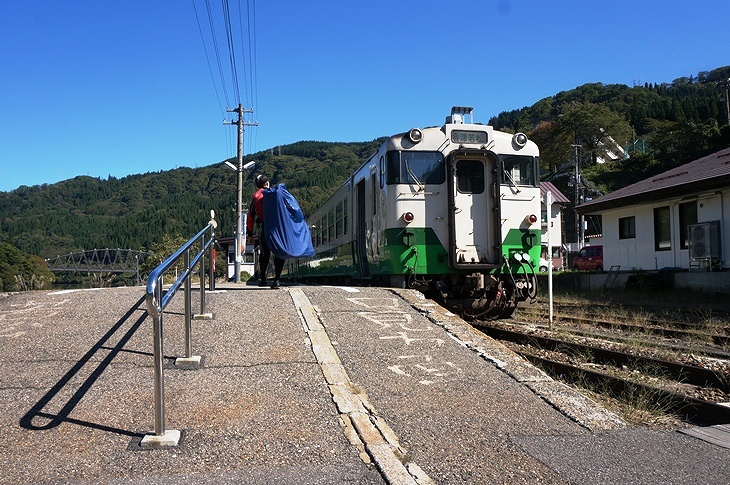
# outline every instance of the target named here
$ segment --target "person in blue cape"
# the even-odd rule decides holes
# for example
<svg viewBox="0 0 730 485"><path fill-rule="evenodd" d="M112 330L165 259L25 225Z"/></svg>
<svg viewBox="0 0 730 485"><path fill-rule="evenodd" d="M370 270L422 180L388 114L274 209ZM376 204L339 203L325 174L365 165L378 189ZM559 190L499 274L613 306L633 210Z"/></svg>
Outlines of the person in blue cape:
<svg viewBox="0 0 730 485"><path fill-rule="evenodd" d="M310 230L298 203L292 194L287 191L286 187L283 183L274 188L266 188L263 192L263 205L265 218L264 233L267 245L277 258L283 259L309 257L313 256L314 252Z"/></svg>
<svg viewBox="0 0 730 485"><path fill-rule="evenodd" d="M271 251L265 236L268 224L265 223L264 197L264 191L270 188L270 183L267 177L262 174L258 174L255 179L257 190L254 194L248 211L246 224L247 232L253 238L258 238L260 250L259 261L259 286L267 286L267 274ZM286 259L278 257L275 252L274 259L274 266L275 274L271 286L274 289L279 288L279 281Z"/></svg>

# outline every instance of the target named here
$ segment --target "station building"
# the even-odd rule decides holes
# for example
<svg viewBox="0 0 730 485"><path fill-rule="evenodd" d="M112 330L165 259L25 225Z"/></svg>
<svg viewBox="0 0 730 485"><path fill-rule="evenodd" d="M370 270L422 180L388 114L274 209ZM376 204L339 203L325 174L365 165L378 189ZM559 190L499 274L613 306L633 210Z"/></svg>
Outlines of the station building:
<svg viewBox="0 0 730 485"><path fill-rule="evenodd" d="M603 233L590 242L603 245L604 268L623 271L672 269L678 272L721 272L729 268L730 250L730 147L638 182L577 206L575 210L582 215L600 216Z"/></svg>

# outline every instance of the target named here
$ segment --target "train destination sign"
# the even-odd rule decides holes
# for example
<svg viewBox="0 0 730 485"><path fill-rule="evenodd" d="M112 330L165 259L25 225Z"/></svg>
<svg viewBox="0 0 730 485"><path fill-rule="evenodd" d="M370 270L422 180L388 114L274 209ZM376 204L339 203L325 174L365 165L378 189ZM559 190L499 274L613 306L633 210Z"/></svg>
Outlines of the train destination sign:
<svg viewBox="0 0 730 485"><path fill-rule="evenodd" d="M475 131L453 130L451 133L452 142L457 143L483 144L487 144L487 133L480 131Z"/></svg>

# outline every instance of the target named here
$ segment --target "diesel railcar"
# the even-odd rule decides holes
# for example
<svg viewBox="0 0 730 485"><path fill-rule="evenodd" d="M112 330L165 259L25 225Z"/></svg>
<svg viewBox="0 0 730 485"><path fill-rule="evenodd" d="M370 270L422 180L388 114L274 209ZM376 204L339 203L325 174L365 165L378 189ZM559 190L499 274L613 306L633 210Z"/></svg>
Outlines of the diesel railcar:
<svg viewBox="0 0 730 485"><path fill-rule="evenodd" d="M454 107L441 127L417 128L389 137L372 157L356 170L327 202L308 219L316 255L305 260L292 261L288 271L304 281L326 278L332 282L356 282L414 288L466 317L485 319L511 316L520 301L535 301L541 247L539 165L539 148L524 135L500 132L487 125L473 123L472 107Z"/></svg>

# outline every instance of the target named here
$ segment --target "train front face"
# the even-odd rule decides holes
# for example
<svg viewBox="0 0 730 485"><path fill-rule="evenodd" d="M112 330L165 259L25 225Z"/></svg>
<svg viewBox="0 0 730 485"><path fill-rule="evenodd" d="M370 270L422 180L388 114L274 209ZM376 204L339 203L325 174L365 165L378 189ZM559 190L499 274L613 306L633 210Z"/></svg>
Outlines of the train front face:
<svg viewBox="0 0 730 485"><path fill-rule="evenodd" d="M392 272L402 272L406 284L436 294L440 299L456 301L471 308L474 315L494 316L512 311L517 302L532 297L536 291L534 269L539 265L541 234L537 146L521 134L513 135L496 131L490 126L464 123L453 114L441 128L414 129L405 134L392 137L385 144L385 178L387 226L384 237Z"/></svg>

